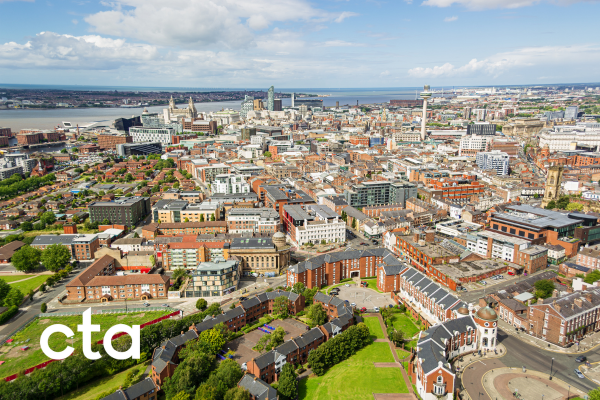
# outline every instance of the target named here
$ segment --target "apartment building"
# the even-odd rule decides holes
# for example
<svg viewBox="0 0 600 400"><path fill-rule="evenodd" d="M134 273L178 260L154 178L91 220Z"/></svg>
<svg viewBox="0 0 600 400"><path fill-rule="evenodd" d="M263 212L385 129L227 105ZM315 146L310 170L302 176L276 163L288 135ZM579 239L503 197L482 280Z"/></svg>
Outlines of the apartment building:
<svg viewBox="0 0 600 400"><path fill-rule="evenodd" d="M285 225L292 242L299 246L309 243L317 244L323 241L342 243L346 241L346 224L338 215L328 207L323 205L310 204L305 206L306 212L301 206L295 205L284 205L284 211Z"/></svg>
<svg viewBox="0 0 600 400"><path fill-rule="evenodd" d="M160 142L164 146L173 144L174 142L173 138L177 133L174 128L170 127L153 128L147 127L130 127L129 132L134 142Z"/></svg>
<svg viewBox="0 0 600 400"><path fill-rule="evenodd" d="M459 152L459 156L465 156L474 157L477 153L482 152L487 152L489 149L489 145L493 138L492 136L487 136L472 135L463 137L460 141Z"/></svg>
<svg viewBox="0 0 600 400"><path fill-rule="evenodd" d="M593 270L600 268L600 251L599 246L590 247L582 248L577 255L576 262L579 265L587 267Z"/></svg>
<svg viewBox="0 0 600 400"><path fill-rule="evenodd" d="M139 197L124 197L118 198L113 201L105 201L93 202L88 205L88 208L91 222L100 222L107 220L112 224L124 225L130 227L134 226L149 215L151 210L149 197Z"/></svg>
<svg viewBox="0 0 600 400"><path fill-rule="evenodd" d="M193 203L191 204L184 200L160 200L153 205L152 210L152 221L160 224L167 223L188 223L190 222L195 223L211 221L220 219L221 209L219 202L215 201L206 200L201 203Z"/></svg>
<svg viewBox="0 0 600 400"><path fill-rule="evenodd" d="M242 233L246 232L257 233L274 233L280 231L280 214L271 208L231 208L226 215L226 221L229 234L230 233Z"/></svg>
<svg viewBox="0 0 600 400"><path fill-rule="evenodd" d="M157 392L161 389L148 376L144 379L126 389L120 388L115 392L101 399L103 400L157 400Z"/></svg>
<svg viewBox="0 0 600 400"><path fill-rule="evenodd" d="M230 169L229 165L220 163L213 163L215 164L196 165L192 173L195 177L201 180L205 183L210 183L215 181L217 175L226 174L230 173Z"/></svg>
<svg viewBox="0 0 600 400"><path fill-rule="evenodd" d="M247 183L244 175L230 174L218 174L215 178L211 185L211 191L214 195L216 193L231 194L244 194L250 192L250 185Z"/></svg>
<svg viewBox="0 0 600 400"><path fill-rule="evenodd" d="M495 171L498 176L508 175L509 169L509 155L505 153L498 150L494 150L489 152L483 152L477 153L476 158L476 162L478 167L483 170Z"/></svg>
<svg viewBox="0 0 600 400"><path fill-rule="evenodd" d="M40 250L44 250L49 246L56 244L62 245L68 248L71 253L73 259L82 261L87 260L93 260L95 252L100 248L100 242L99 235L95 234L63 234L59 235L37 235L30 246Z"/></svg>
<svg viewBox="0 0 600 400"><path fill-rule="evenodd" d="M193 281L185 290L186 297L206 297L223 296L237 290L242 270L241 263L235 260L227 260L218 258L211 261L198 264L191 276ZM177 253L172 253L173 258L177 258ZM192 263L195 260L191 258Z"/></svg>
<svg viewBox="0 0 600 400"><path fill-rule="evenodd" d="M98 147L103 150L116 150L118 144L133 143L133 137L127 134L117 134L101 133L97 135L98 141Z"/></svg>
<svg viewBox="0 0 600 400"><path fill-rule="evenodd" d="M249 373L245 373L241 380L238 382L237 386L242 388L248 391L250 396L250 400L278 400L278 395L277 390L273 388L273 387L257 377Z"/></svg>
<svg viewBox="0 0 600 400"><path fill-rule="evenodd" d="M211 261L217 259L229 259L229 246L226 242L221 240L213 241L202 241L196 236L190 236L160 237L155 240L155 251L157 259L166 270L174 270L178 268L195 269L200 263Z"/></svg>
<svg viewBox="0 0 600 400"><path fill-rule="evenodd" d="M350 189L344 191L347 203L354 207L361 207L379 205L398 204L405 205L407 199L417 197L417 184L400 181L395 182L389 181L368 181L358 184L352 185Z"/></svg>

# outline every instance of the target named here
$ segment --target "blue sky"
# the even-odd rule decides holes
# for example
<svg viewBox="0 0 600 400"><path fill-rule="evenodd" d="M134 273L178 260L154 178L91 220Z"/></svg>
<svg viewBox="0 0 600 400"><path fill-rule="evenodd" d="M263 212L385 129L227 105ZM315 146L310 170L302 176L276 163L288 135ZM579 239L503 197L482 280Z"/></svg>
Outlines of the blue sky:
<svg viewBox="0 0 600 400"><path fill-rule="evenodd" d="M600 2L593 0L325 0L317 2L302 0L108 0L104 1L66 0L0 0L0 83L216 87L324 87L415 87L427 83L438 86L531 84L599 82L600 47L597 24Z"/></svg>

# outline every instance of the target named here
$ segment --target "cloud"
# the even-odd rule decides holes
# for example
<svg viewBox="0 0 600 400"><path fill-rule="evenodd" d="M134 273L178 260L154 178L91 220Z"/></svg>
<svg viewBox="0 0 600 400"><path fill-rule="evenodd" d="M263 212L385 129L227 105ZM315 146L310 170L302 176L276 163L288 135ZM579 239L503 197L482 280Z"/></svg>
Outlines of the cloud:
<svg viewBox="0 0 600 400"><path fill-rule="evenodd" d="M315 8L306 0L279 0L274 2L270 0L205 0L201 1L179 0L115 0L110 3L103 3L111 9L90 15L85 19L97 33L145 41L151 44L168 47L205 48L211 45L224 46L228 48L242 48L255 45L255 33L270 28L276 23L304 22L316 24L331 21L340 22L357 14L348 11L333 13Z"/></svg>
<svg viewBox="0 0 600 400"><path fill-rule="evenodd" d="M349 12L343 11L335 20L335 22L339 23L343 22L344 19L351 17L357 16L360 14L353 12Z"/></svg>
<svg viewBox="0 0 600 400"><path fill-rule="evenodd" d="M73 19L71 22L76 25L77 25L79 21L77 19Z"/></svg>
<svg viewBox="0 0 600 400"><path fill-rule="evenodd" d="M453 16L451 17L447 17L443 20L446 22L453 22L459 19L458 18L457 16Z"/></svg>
<svg viewBox="0 0 600 400"><path fill-rule="evenodd" d="M341 40L330 40L319 44L320 46L325 47L364 47L365 45L366 44L359 43L349 42Z"/></svg>
<svg viewBox="0 0 600 400"><path fill-rule="evenodd" d="M79 36L63 35L51 32L41 32L24 44L9 42L0 45L0 67L23 68L74 69L86 69L90 70L101 69L116 69L125 63L145 63L158 57L157 49L153 46L142 44L131 44L122 39L110 39L95 35Z"/></svg>
<svg viewBox="0 0 600 400"><path fill-rule="evenodd" d="M384 71L380 73L380 77L386 77L390 75L390 72L386 70L387 71Z"/></svg>
<svg viewBox="0 0 600 400"><path fill-rule="evenodd" d="M408 70L410 76L422 78L432 78L466 76L480 75L497 77L516 68L538 67L543 68L549 68L562 65L567 66L571 65L586 66L600 62L600 45L594 44L572 46L549 46L521 48L510 52L498 53L482 60L473 59L463 66L457 67L450 63L428 68L419 67Z"/></svg>
<svg viewBox="0 0 600 400"><path fill-rule="evenodd" d="M548 3L567 6L574 3L587 2L589 3L598 2L598 0L426 0L421 4L425 5L444 8L454 5L459 5L472 10L494 9L501 8L518 8L530 6L542 3Z"/></svg>

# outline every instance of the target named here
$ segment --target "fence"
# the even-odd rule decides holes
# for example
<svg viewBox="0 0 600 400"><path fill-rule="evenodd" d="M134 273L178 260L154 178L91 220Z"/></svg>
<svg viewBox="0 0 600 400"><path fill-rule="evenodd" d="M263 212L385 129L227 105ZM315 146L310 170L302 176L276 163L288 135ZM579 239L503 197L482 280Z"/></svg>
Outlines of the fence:
<svg viewBox="0 0 600 400"><path fill-rule="evenodd" d="M173 310L169 307L145 307L141 308L114 309L104 310L96 310L92 312L97 315L104 314L113 314L130 313L134 313L154 311L164 311ZM83 311L66 312L50 313L40 313L38 317L45 317L68 316L73 316L82 315L85 310Z"/></svg>
<svg viewBox="0 0 600 400"><path fill-rule="evenodd" d="M64 316L77 315L81 315L83 312L75 312L71 313L42 313L31 318L28 322L24 324L17 330L10 335L1 343L2 345L12 336L25 328L28 324L36 319L36 318L46 316L56 316L60 314L64 314ZM152 325L174 316L182 315L183 311L179 310L140 325L140 330L147 326ZM49 360L30 368L26 369L23 373L26 375L38 369L44 368L49 364L55 361L63 361L61 360ZM18 377L18 374L14 374L3 379L7 382L10 382ZM124 331L113 336L111 340L113 340L126 334ZM103 344L103 340L99 340L96 344ZM148 310L150 307L137 310ZM162 310L165 308L154 307ZM115 310L106 310L109 311L117 311ZM128 310L129 313L134 311ZM126 311L122 310L121 313Z"/></svg>

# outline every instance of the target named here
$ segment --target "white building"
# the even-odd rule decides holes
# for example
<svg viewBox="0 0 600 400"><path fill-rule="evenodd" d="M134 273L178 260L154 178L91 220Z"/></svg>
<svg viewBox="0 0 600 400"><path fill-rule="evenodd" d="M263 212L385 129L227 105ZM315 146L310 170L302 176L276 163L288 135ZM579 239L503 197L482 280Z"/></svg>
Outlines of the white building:
<svg viewBox="0 0 600 400"><path fill-rule="evenodd" d="M463 151L466 154L471 155L477 152L483 152L488 150L490 141L493 139L493 136L488 136L472 135L470 136L466 136L461 139L460 144L459 151L459 155L463 155Z"/></svg>
<svg viewBox="0 0 600 400"><path fill-rule="evenodd" d="M250 186L243 175L229 174L218 174L215 178L211 185L212 194L219 193L231 194L246 193L250 193Z"/></svg>
<svg viewBox="0 0 600 400"><path fill-rule="evenodd" d="M540 136L539 147L543 148L547 146L550 152L554 152L564 150L574 150L577 143L578 144L584 144L598 147L600 144L600 129L595 127L589 127L582 124L566 126L556 126L551 129L545 129L541 131Z"/></svg>
<svg viewBox="0 0 600 400"><path fill-rule="evenodd" d="M482 231L474 234L467 234L466 246L468 250L478 254L483 257L488 258L489 245L490 241L487 239L491 237L491 258L500 259L510 262L516 262L516 252L524 250L530 246L530 242L527 240L490 231Z"/></svg>
<svg viewBox="0 0 600 400"><path fill-rule="evenodd" d="M174 128L167 127L161 128L133 127L129 128L129 132L134 142L159 142L164 145L168 145L172 144L172 138L176 133Z"/></svg>
<svg viewBox="0 0 600 400"><path fill-rule="evenodd" d="M231 208L227 214L226 219L229 233L237 234L247 232L251 233L260 232L275 232L279 231L280 219L279 213L275 210L271 208Z"/></svg>
<svg viewBox="0 0 600 400"><path fill-rule="evenodd" d="M476 154L476 160L477 166L483 170L495 170L498 175L508 175L509 165L509 157L507 153L502 152L498 150L496 150L489 152L481 152Z"/></svg>
<svg viewBox="0 0 600 400"><path fill-rule="evenodd" d="M446 221L436 224L436 232L452 237L458 237L464 234L476 232L482 229L481 225L462 220L449 220L451 221Z"/></svg>
<svg viewBox="0 0 600 400"><path fill-rule="evenodd" d="M333 220L323 220L305 221L304 225L296 227L296 234L297 244L301 246L308 243L318 244L325 240L326 242L343 243L346 241L346 223L337 217Z"/></svg>

